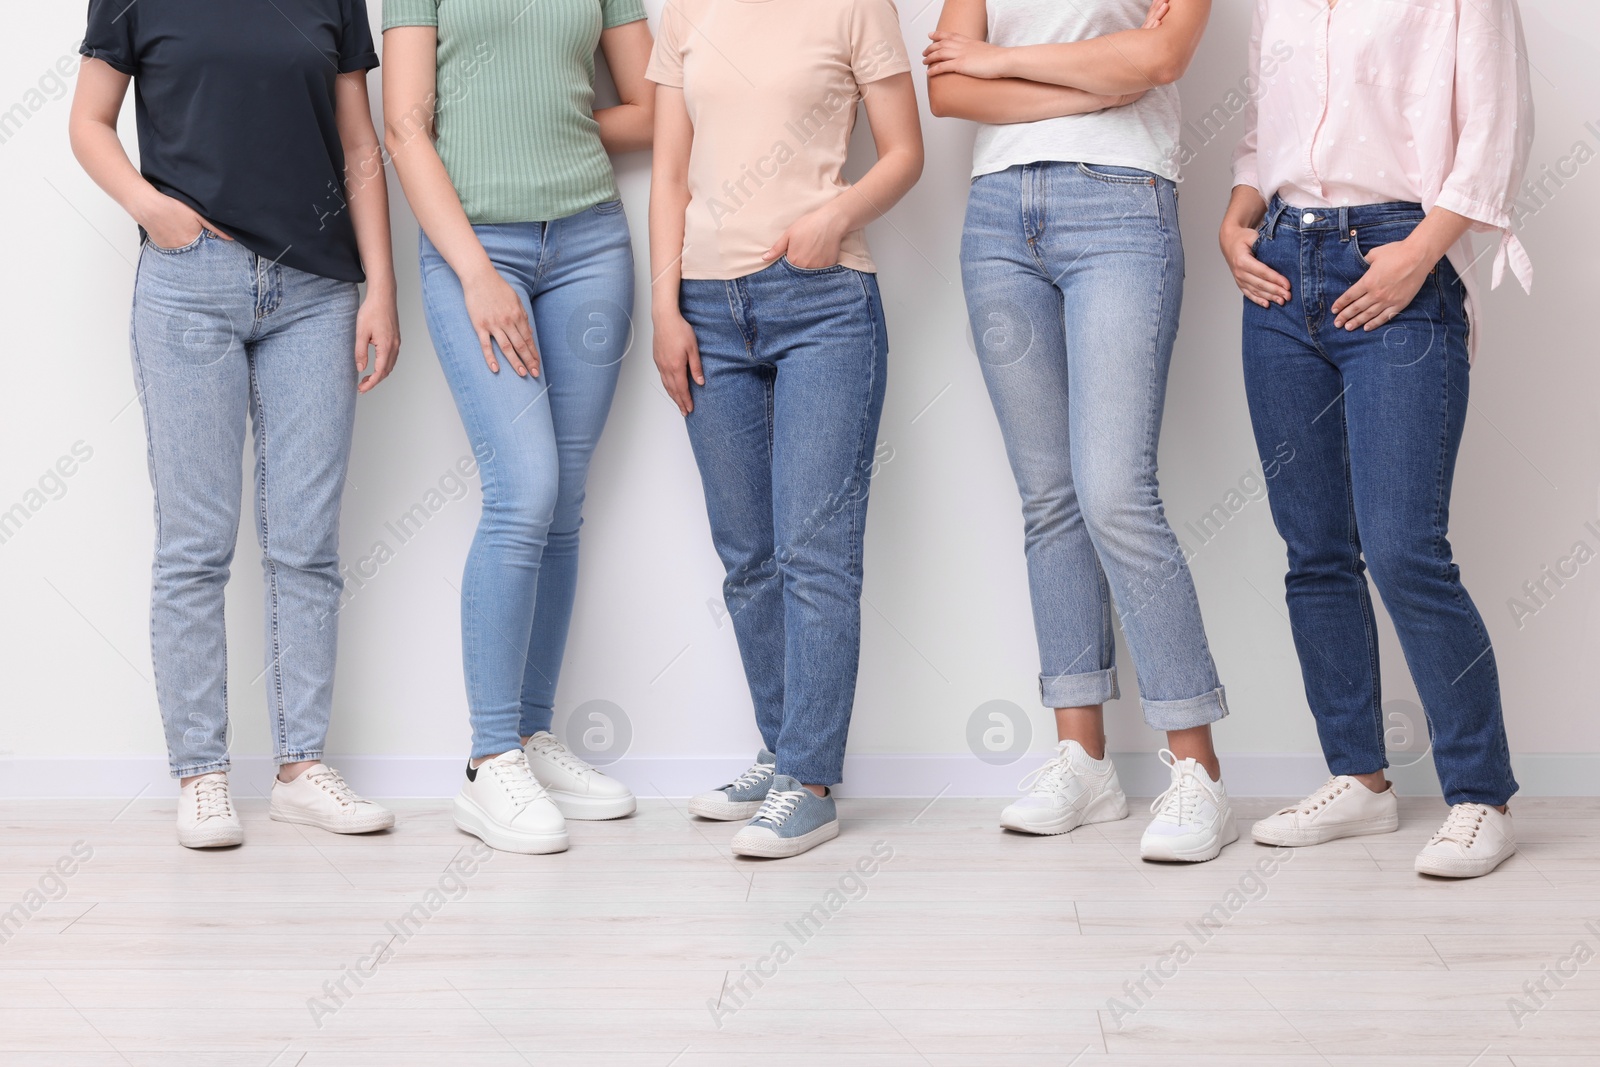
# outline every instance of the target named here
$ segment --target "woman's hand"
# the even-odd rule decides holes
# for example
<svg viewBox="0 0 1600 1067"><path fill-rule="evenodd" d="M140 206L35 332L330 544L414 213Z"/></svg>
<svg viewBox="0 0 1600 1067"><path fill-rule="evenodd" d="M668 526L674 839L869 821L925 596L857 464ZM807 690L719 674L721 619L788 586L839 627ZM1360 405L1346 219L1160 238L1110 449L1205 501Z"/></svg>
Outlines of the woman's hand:
<svg viewBox="0 0 1600 1067"><path fill-rule="evenodd" d="M519 376L538 376L540 369L539 356L525 308L515 290L492 267L470 279L462 279L467 312L479 339L485 361L491 372L498 373L500 368L494 349L495 344Z"/></svg>
<svg viewBox="0 0 1600 1067"><path fill-rule="evenodd" d="M923 58L929 77L952 72L977 78L994 79L1008 77L1005 59L1005 48L983 42L954 31L936 30L929 34L932 43L924 50Z"/></svg>
<svg viewBox="0 0 1600 1067"><path fill-rule="evenodd" d="M848 220L830 203L803 216L789 227L763 256L763 260L770 263L782 256L797 268L817 270L839 264L842 239L848 231Z"/></svg>
<svg viewBox="0 0 1600 1067"><path fill-rule="evenodd" d="M692 328L680 314L674 311L669 313L658 313L653 319L653 357L661 377L663 387L685 417L693 411L693 404L689 382L691 377L695 384L703 386L705 382L696 339Z"/></svg>
<svg viewBox="0 0 1600 1067"><path fill-rule="evenodd" d="M1361 328L1369 333L1387 323L1410 305L1438 261L1428 250L1409 239L1382 245L1366 253L1365 257L1370 266L1360 279L1334 302L1335 326L1349 331Z"/></svg>
<svg viewBox="0 0 1600 1067"><path fill-rule="evenodd" d="M1170 8L1170 0L1153 0L1145 21L1140 28L1147 30L1158 28Z"/></svg>
<svg viewBox="0 0 1600 1067"><path fill-rule="evenodd" d="M1253 253L1258 234L1253 227L1238 224L1230 219L1225 219L1219 238L1222 253L1232 273L1237 286L1247 299L1263 307L1285 304L1290 296L1290 285L1286 278L1260 261Z"/></svg>
<svg viewBox="0 0 1600 1067"><path fill-rule="evenodd" d="M400 347L400 336L395 295L392 289L381 292L369 287L368 293L361 305L356 319L355 364L360 374L365 374L371 357L372 373L361 379L358 389L359 393L366 393L383 381L393 369ZM376 353L369 358L369 347Z"/></svg>
<svg viewBox="0 0 1600 1067"><path fill-rule="evenodd" d="M226 240L233 240L183 202L165 194L155 193L148 204L135 219L145 230L150 240L159 247L171 250L184 247L194 242L205 231L209 231Z"/></svg>

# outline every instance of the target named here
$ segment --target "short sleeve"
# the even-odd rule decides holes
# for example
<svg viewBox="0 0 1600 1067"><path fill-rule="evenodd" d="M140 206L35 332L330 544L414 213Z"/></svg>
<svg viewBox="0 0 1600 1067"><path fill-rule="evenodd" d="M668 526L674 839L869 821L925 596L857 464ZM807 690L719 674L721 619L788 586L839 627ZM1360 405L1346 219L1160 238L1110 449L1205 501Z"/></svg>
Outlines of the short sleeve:
<svg viewBox="0 0 1600 1067"><path fill-rule="evenodd" d="M382 29L386 31L393 28L415 26L436 27L438 23L438 0L383 0L382 11Z"/></svg>
<svg viewBox="0 0 1600 1067"><path fill-rule="evenodd" d="M642 0L601 0L603 28L607 29L642 20L646 18Z"/></svg>
<svg viewBox="0 0 1600 1067"><path fill-rule="evenodd" d="M338 68L340 74L370 70L377 67L379 63L374 44L365 0L341 0L342 18L339 61Z"/></svg>
<svg viewBox="0 0 1600 1067"><path fill-rule="evenodd" d="M910 71L911 64L904 41L897 10L892 0L855 0L851 14L850 37L850 63L855 81L860 85Z"/></svg>
<svg viewBox="0 0 1600 1067"><path fill-rule="evenodd" d="M679 0L669 0L663 8L659 30L645 74L647 79L659 85L683 88L683 56L684 20L677 6Z"/></svg>
<svg viewBox="0 0 1600 1067"><path fill-rule="evenodd" d="M133 26L136 4L133 0L90 0L85 36L79 50L83 56L101 60L125 75L136 76L138 72Z"/></svg>

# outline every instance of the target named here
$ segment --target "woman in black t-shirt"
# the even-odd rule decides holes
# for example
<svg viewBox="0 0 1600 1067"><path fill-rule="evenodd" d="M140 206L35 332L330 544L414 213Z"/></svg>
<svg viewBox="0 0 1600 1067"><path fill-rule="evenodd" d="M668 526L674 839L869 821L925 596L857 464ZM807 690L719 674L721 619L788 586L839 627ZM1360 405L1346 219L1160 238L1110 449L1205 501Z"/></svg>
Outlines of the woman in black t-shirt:
<svg viewBox="0 0 1600 1067"><path fill-rule="evenodd" d="M73 150L88 174L138 222L142 241L134 289L131 338L136 382L145 415L155 507L155 556L151 612L152 656L173 777L181 779L178 840L191 848L239 844L243 830L229 796L223 598L240 518L246 420L254 424L256 520L266 586L266 684L278 774L271 797L272 818L350 834L392 827L393 814L359 797L321 759L331 709L336 625L342 587L336 531L357 398L390 373L399 345L383 163L368 104L366 72L377 65L364 0L90 0L83 62L70 119ZM117 117L131 80L135 92L140 164L135 170L117 136Z"/></svg>

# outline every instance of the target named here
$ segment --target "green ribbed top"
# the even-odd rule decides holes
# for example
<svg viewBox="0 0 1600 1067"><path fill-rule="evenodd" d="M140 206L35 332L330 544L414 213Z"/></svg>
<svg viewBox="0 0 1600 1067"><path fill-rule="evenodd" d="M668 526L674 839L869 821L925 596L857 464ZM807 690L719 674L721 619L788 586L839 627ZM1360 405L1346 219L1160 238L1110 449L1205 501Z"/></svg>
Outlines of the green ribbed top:
<svg viewBox="0 0 1600 1067"><path fill-rule="evenodd" d="M436 146L469 219L475 223L546 221L565 217L617 196L612 164L603 148L594 116L595 53L602 30L646 18L641 0L383 0L383 29L429 25L437 28Z"/></svg>

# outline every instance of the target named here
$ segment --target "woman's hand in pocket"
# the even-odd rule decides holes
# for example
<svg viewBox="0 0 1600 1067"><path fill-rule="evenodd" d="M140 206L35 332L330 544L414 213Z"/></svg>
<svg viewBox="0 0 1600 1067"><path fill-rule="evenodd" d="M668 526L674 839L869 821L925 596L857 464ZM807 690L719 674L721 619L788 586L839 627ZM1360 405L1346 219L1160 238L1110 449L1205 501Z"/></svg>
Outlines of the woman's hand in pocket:
<svg viewBox="0 0 1600 1067"><path fill-rule="evenodd" d="M184 247L196 241L203 232L208 231L226 240L233 239L204 218L190 206L172 197L156 193L136 220L145 230L149 240L159 247L170 250Z"/></svg>
<svg viewBox="0 0 1600 1067"><path fill-rule="evenodd" d="M692 328L680 313L674 312L655 315L653 322L653 357L659 371L664 389L685 417L694 409L689 380L702 387L705 383L696 337Z"/></svg>
<svg viewBox="0 0 1600 1067"><path fill-rule="evenodd" d="M762 257L769 263L785 256L794 267L810 270L819 270L839 264L842 241L847 231L844 217L830 204L806 214L790 226Z"/></svg>
<svg viewBox="0 0 1600 1067"><path fill-rule="evenodd" d="M1254 254L1254 247L1259 235L1254 228L1225 220L1219 238L1221 250L1238 287L1245 297L1261 307L1285 304L1290 297L1289 280L1260 261Z"/></svg>
<svg viewBox="0 0 1600 1067"><path fill-rule="evenodd" d="M1351 331L1359 328L1369 332L1386 324L1411 304L1438 260L1429 257L1425 250L1406 240L1376 247L1365 255L1368 268L1361 278L1336 300L1332 306L1336 327Z"/></svg>
<svg viewBox="0 0 1600 1067"><path fill-rule="evenodd" d="M500 368L495 352L495 345L519 377L539 376L540 359L525 307L515 290L490 266L476 277L462 280L467 312L479 339L485 361L491 372L498 373Z"/></svg>

